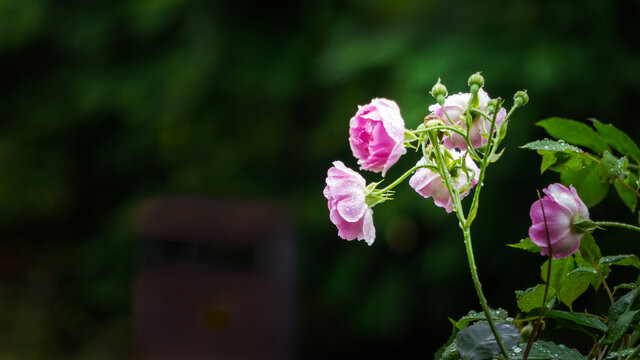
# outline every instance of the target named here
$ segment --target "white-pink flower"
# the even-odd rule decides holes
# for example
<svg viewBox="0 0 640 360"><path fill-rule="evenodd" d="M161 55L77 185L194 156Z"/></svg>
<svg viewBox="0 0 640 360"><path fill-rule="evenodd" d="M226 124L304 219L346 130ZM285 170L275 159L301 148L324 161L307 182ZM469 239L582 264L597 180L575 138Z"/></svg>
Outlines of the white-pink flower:
<svg viewBox="0 0 640 360"><path fill-rule="evenodd" d="M366 181L362 176L353 170L347 167L340 161L335 161L327 173L326 186L323 192L328 201L328 207L330 211L330 219L338 228L338 235L342 238L348 240L358 239L359 240L365 240L368 245L372 244L375 238L375 229L372 216L373 210L366 204Z"/></svg>
<svg viewBox="0 0 640 360"><path fill-rule="evenodd" d="M390 167L397 162L401 155L405 153L404 140L405 125L398 106L394 101L380 98L376 98L366 105L358 107L358 111L350 121L349 140L353 154L357 159L361 169L376 172L382 172L383 177Z"/></svg>
<svg viewBox="0 0 640 360"><path fill-rule="evenodd" d="M573 226L576 219L589 219L588 209L577 193L576 189L572 187L568 188L559 183L553 183L543 190L546 195L540 200L535 201L531 206L530 213L532 224L529 230L529 237L535 244L542 248L541 255L549 254L549 243L551 245L553 259L562 258L572 255L578 250L584 233L576 232ZM550 238L547 241L547 230ZM545 226L545 216L547 225Z"/></svg>
<svg viewBox="0 0 640 360"><path fill-rule="evenodd" d="M412 176L409 181L410 186L425 198L432 197L436 205L444 208L449 214L453 208L453 203L445 184L439 173L429 168L419 168ZM479 168L469 156L465 156L465 165L470 176L473 176L469 187L459 195L462 199L469 194L471 188L477 184L480 172ZM469 179L466 172L459 168L456 175L452 176L453 186L459 190L463 188ZM451 155L457 160L463 157L464 153L459 152L456 150L450 150ZM421 158L416 165L418 166L426 164L425 158Z"/></svg>
<svg viewBox="0 0 640 360"><path fill-rule="evenodd" d="M453 124L466 129L466 124L462 116L471 97L471 93L458 93L447 97L444 102L444 106L450 119ZM471 146L475 148L485 145L489 139L487 137L490 130L490 126L491 122L483 117L478 117L472 124L469 136L471 142ZM443 145L448 149L457 148L461 150L466 150L466 142L463 136L456 133L451 133L451 137L447 136L443 139ZM482 111L486 110L490 98L484 90L480 89L478 93L479 102L478 107ZM429 107L429 111L444 119L447 124L451 124L444 113L442 107L438 104L434 104ZM506 116L506 110L502 107L496 116L496 129L501 125Z"/></svg>

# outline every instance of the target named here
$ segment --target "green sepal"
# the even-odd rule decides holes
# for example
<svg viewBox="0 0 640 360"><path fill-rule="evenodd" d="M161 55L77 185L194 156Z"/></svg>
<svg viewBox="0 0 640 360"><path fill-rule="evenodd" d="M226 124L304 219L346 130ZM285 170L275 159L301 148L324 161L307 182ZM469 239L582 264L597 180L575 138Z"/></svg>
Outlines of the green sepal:
<svg viewBox="0 0 640 360"><path fill-rule="evenodd" d="M585 234L589 233L594 230L599 229L604 229L600 227L594 222L589 219L584 217L581 215L577 215L572 222L572 229L576 232Z"/></svg>
<svg viewBox="0 0 640 360"><path fill-rule="evenodd" d="M530 252L539 254L541 252L541 248L537 245L531 241L532 240L528 237L526 238L521 240L517 243L513 244L507 244L507 246L514 248L525 250Z"/></svg>

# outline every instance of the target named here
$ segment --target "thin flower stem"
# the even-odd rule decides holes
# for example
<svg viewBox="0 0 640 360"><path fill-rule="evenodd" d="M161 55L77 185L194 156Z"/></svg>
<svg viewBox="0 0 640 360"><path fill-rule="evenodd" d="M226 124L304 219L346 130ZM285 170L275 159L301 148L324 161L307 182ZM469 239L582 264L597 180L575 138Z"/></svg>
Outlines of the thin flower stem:
<svg viewBox="0 0 640 360"><path fill-rule="evenodd" d="M431 169L439 170L435 166L426 164L428 165L421 165L415 166L406 172L392 183L386 187L379 191L383 193L388 191L392 189L403 181L409 176L416 170L420 168L433 168Z"/></svg>
<svg viewBox="0 0 640 360"><path fill-rule="evenodd" d="M429 139L436 154L436 158L439 172L452 199L453 206L461 225L465 223L465 219L460 200L459 194L457 190L452 184L451 175L446 167L446 164L444 160L444 156L441 151L437 138L437 131L428 132ZM424 143L423 145L423 155L424 153Z"/></svg>
<svg viewBox="0 0 640 360"><path fill-rule="evenodd" d="M600 271L598 267L595 268L595 269L602 281L602 283L609 297L611 304L613 305L615 302L613 295L605 279L605 278Z"/></svg>
<svg viewBox="0 0 640 360"><path fill-rule="evenodd" d="M470 227L464 225L463 230L465 246L466 251L473 282L476 290L476 292L488 323L501 352L505 358L505 359L510 360L507 351L499 334L495 326L494 320L492 319L489 306L482 290L482 286L478 274L473 251L470 231Z"/></svg>
<svg viewBox="0 0 640 360"><path fill-rule="evenodd" d="M494 147L498 147L496 142L492 148L493 131L495 127L496 115L495 111L491 121L491 126L489 134L490 134L487 144L487 148L489 151L485 153L483 159L482 157L480 172L478 180L478 185L475 189L471 206L467 220L465 226L470 226L476 216L479 203L479 197L481 190L485 174L486 169L488 165L488 160L495 151ZM471 147L471 145L468 141L466 146Z"/></svg>
<svg viewBox="0 0 640 360"><path fill-rule="evenodd" d="M467 129L463 132L457 132L464 138L468 148L468 150L474 158L480 159L480 157L477 153L473 147L469 146L470 145L469 130ZM451 120L448 114L444 105L444 103L441 103L440 105L446 117L450 124L455 126L454 122L452 121Z"/></svg>
<svg viewBox="0 0 640 360"><path fill-rule="evenodd" d="M483 164L481 164L480 172L477 185L475 189L471 206L467 220L465 225L470 227L476 216L478 207L479 197L486 170L486 166Z"/></svg>
<svg viewBox="0 0 640 360"><path fill-rule="evenodd" d="M640 232L640 227L628 224L616 222L606 221L596 221L595 224L599 226L603 226L624 228L630 230L632 230Z"/></svg>
<svg viewBox="0 0 640 360"><path fill-rule="evenodd" d="M429 129L424 129L414 130L413 132L414 134L418 134L426 132L433 130L447 130L452 131L459 134L463 136L466 136L465 132L464 132L460 129L451 126L441 125L443 126L438 126L427 128Z"/></svg>
<svg viewBox="0 0 640 360"><path fill-rule="evenodd" d="M446 168L444 157L438 144L436 131L429 131L428 135L436 154L437 163L440 170L441 176L450 195L463 232L466 253L472 278L480 304L485 314L487 321L499 347L506 360L510 360L502 339L495 326L488 303L484 295L478 273L475 261L471 238L470 227L466 225L466 222L460 199L460 194L452 185L451 176ZM423 143L423 152L425 151Z"/></svg>

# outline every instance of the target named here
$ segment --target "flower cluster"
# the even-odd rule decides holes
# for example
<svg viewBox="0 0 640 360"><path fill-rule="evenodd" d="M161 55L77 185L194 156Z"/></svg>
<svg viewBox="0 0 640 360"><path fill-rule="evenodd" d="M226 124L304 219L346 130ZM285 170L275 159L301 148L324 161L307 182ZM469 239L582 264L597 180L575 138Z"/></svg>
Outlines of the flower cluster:
<svg viewBox="0 0 640 360"><path fill-rule="evenodd" d="M511 246L548 256L541 275L543 283L516 293L518 308L525 314L517 321L492 311L483 292L474 257L471 239L471 225L477 215L480 195L486 169L503 155L499 145L506 135L509 119L515 109L528 103L527 91L516 91L510 111L502 107L504 101L499 98L492 99L483 88L485 79L477 72L468 79L469 92L450 95L439 79L429 93L436 99L423 122L414 129L407 129L396 101L379 98L359 107L349 124L349 144L360 169L382 174L382 181L367 184L363 176L336 160L328 171L324 192L333 224L338 228L338 235L345 240L364 240L369 246L374 242L376 231L373 222L373 207L391 199L395 187L407 179L412 189L424 198L431 198L436 206L456 215L463 236L469 269L483 314L481 323L454 322L455 334L434 358L516 358L527 359L530 353L544 354L545 358L622 358L629 359L640 353L637 327L631 326L638 311L639 281L611 287L605 282L613 265L640 267L637 255L602 256L591 232L604 226L620 227L640 232L639 226L615 222L590 220L588 207L578 195L580 190L590 207L602 199L600 184L615 183L616 192L634 214L640 197L640 149L629 136L609 124L605 125L595 120L588 143L574 134L586 131L584 125L568 119L552 118L539 122L557 141L547 139L530 143L522 147L538 151L543 157L542 171L548 169L570 175L598 176L600 181L596 188L589 188L588 180L577 183L578 189L558 183L550 184L530 207L529 238ZM601 331L603 336L592 336L595 342L587 357L572 349L549 342L535 341L537 332L545 317L581 326L589 319L590 331ZM572 303L591 285L596 292L601 285L607 291L611 304L606 318L586 313L573 316ZM410 149L421 155L413 166L388 185L381 186L391 169ZM550 309L559 304L567 305L572 312L557 311L552 316ZM631 290L623 296L615 295L619 289ZM534 325L522 323L538 317ZM461 201L471 197L468 208ZM592 154L577 146L588 148L596 152Z"/></svg>
<svg viewBox="0 0 640 360"><path fill-rule="evenodd" d="M459 93L447 97L444 103L444 107L438 104L431 105L429 109L432 113L443 119L449 124L459 126L465 130L469 121L471 124L471 128L469 132L469 138L471 145L475 148L486 145L488 140L488 134L491 124L491 120L478 115L474 118L468 119L465 113L467 105L470 101L472 95L469 93ZM457 148L464 151L467 147L466 139L460 134L454 133L444 139L443 144L446 148L451 149ZM477 107L480 110L485 111L490 100L489 96L483 89L479 89L477 96L479 100ZM506 110L502 107L497 114L495 124L498 127L502 124L506 116Z"/></svg>
<svg viewBox="0 0 640 360"><path fill-rule="evenodd" d="M439 81L432 91L438 102L430 107L424 124L413 130L406 128L399 107L395 101L376 97L369 103L359 107L349 124L349 145L360 169L378 173L384 178L392 166L411 148L421 152L422 156L415 166L394 183L382 189L375 188L379 183L367 184L362 176L339 161L334 162L328 172L324 192L330 212L330 219L338 229L338 235L347 240L365 240L370 246L376 236L372 218L372 207L389 199L393 188L410 175L409 185L423 198L432 198L435 204L449 212L456 211L456 201L467 196L480 180L481 171L476 162L481 161L475 149L486 146L490 139L498 136L498 130L506 120L506 109L496 106L497 100L492 101L481 85L471 88L471 92L446 96L446 89ZM473 74L477 78L483 79L479 74Z"/></svg>

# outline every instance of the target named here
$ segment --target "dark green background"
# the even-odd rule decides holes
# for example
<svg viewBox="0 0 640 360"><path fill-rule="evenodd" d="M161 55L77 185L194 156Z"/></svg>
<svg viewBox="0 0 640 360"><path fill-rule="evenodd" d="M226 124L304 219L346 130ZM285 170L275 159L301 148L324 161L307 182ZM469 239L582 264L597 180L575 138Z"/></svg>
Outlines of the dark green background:
<svg viewBox="0 0 640 360"><path fill-rule="evenodd" d="M504 246L527 235L529 205L536 199L535 190L557 180L554 174L539 175L539 157L517 147L545 135L533 122L553 115L583 120L589 116L612 123L639 140L640 50L637 1L370 1L238 2L162 0L88 1L0 0L0 330L0 357L10 359L123 359L131 354L130 293L136 247L129 212L139 201L154 195L188 195L231 198L267 198L284 203L295 216L297 247L297 357L302 358L335 358L370 354L400 356L416 352L426 359L449 337L449 317L458 318L477 306L455 217L416 195L405 183L397 190L397 200L375 208L374 220L378 234L373 246L339 239L329 217L322 191L327 170L335 159L357 168L347 142L348 122L358 106L382 96L397 101L408 127L418 126L433 101L427 92L440 76L451 92L466 91L466 78L482 69L489 94L509 99L516 90L527 88L532 101L513 117L502 160L488 170L478 218L473 230L481 278L490 303L515 313L514 290L536 285L542 258ZM591 213L598 220L636 220L612 194ZM630 238L613 229L599 237L604 254L629 250ZM418 159L409 152L386 176L394 179ZM378 181L376 174L366 173L367 181Z"/></svg>

